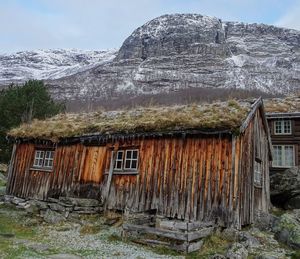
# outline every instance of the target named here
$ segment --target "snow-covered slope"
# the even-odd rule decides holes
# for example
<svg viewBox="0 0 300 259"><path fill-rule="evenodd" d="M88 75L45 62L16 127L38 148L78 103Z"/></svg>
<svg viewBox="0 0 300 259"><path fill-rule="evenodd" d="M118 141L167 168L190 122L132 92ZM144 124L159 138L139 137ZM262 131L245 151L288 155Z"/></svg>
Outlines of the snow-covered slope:
<svg viewBox="0 0 300 259"><path fill-rule="evenodd" d="M248 24L237 22L225 22L217 18L194 14L175 14L162 16L148 22L134 31L124 42L117 54L116 58L112 61L66 78L63 78L49 82L53 95L75 99L88 97L89 100L98 99L122 98L122 95L135 96L167 93L184 89L205 87L216 88L238 88L250 90L258 90L269 93L278 93L285 94L300 89L300 31L261 24Z"/></svg>
<svg viewBox="0 0 300 259"><path fill-rule="evenodd" d="M54 49L52 50L24 51L11 54L4 54L0 55L0 85L15 82L22 82L29 79L55 79L70 75L89 69L93 67L110 61L115 57L117 50L93 51L88 51L73 49L68 50L66 49Z"/></svg>

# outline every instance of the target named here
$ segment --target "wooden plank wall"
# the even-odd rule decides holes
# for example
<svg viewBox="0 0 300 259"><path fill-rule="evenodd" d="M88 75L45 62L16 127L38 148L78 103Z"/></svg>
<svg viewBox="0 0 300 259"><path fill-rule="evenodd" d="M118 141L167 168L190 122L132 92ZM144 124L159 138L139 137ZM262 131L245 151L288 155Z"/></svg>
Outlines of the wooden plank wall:
<svg viewBox="0 0 300 259"><path fill-rule="evenodd" d="M7 193L21 197L27 197L41 199L45 199L48 197L57 197L63 195L68 195L78 197L87 197L100 198L101 194L102 182L106 156L106 147L88 147L80 144L68 146L58 146L55 151L53 172L30 170L33 163L35 147L34 144L17 144L15 155L12 159L13 163L11 173L7 189Z"/></svg>
<svg viewBox="0 0 300 259"><path fill-rule="evenodd" d="M218 217L221 224L225 225L240 221L234 218L239 217L238 210L239 199L238 194L240 177L239 172L240 138L236 138L229 135L218 135L214 136L189 137L180 139L176 138L166 138L135 141L124 143L120 148L128 146L139 146L140 154L140 162L137 176L114 175L108 202L108 208L115 209L122 209L126 208L132 211L144 211L153 209L157 209L158 213L165 216L174 218L194 220L210 220ZM109 162L106 166L106 171L108 170Z"/></svg>
<svg viewBox="0 0 300 259"><path fill-rule="evenodd" d="M204 221L218 218L220 225L238 227L252 223L255 209L267 210L268 206L269 185L268 174L268 149L266 136L260 115L258 111L244 134L240 136L235 136L227 134L192 136L180 138L176 137L146 138L123 140L118 141L119 148L134 147L139 149L139 163L137 175L113 175L110 193L107 202L108 209L125 209L135 212L156 209L158 214L169 217L183 219ZM51 173L30 170L33 160L35 146L31 144L17 144L16 151L7 190L9 194L21 197L29 197L43 199L65 195L80 197L87 197L101 199L106 181L111 158L113 143L109 143L105 146L85 146L81 144L57 147L54 160L54 169ZM253 181L253 164L257 151L263 160L264 176L263 188L254 188Z"/></svg>
<svg viewBox="0 0 300 259"><path fill-rule="evenodd" d="M269 176L270 152L268 144L267 134L264 128L262 119L260 115L261 110L257 110L256 114L243 135L241 145L242 155L240 160L241 166L241 176L242 174L240 197L241 202L240 207L241 225L245 225L253 223L255 219L255 212L260 211L267 212L270 205ZM261 187L254 185L254 162L256 157L262 160L262 183Z"/></svg>

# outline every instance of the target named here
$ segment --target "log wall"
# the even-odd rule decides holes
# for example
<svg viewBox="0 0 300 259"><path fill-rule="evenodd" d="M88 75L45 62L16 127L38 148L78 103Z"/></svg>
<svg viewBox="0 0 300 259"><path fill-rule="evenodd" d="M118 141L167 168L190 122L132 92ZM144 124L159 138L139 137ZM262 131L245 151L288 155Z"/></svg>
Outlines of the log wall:
<svg viewBox="0 0 300 259"><path fill-rule="evenodd" d="M269 156L266 136L258 110L254 118L243 135L236 136L227 134L203 135L184 137L168 137L121 140L116 143L108 143L104 146L86 146L79 144L60 146L56 147L53 172L48 172L32 170L35 148L34 144L15 144L10 168L9 183L7 189L8 194L24 197L43 199L50 197L69 196L96 198L101 199L107 179L113 147L117 144L119 148L134 147L139 149L139 159L138 174L114 174L107 201L107 209L129 210L133 212L144 211L155 209L159 215L180 219L205 221L215 219L222 225L239 227L252 223L256 209L266 210L268 206L268 168ZM263 161L264 175L263 186L259 188L254 187L253 180L253 165L255 156L260 156Z"/></svg>

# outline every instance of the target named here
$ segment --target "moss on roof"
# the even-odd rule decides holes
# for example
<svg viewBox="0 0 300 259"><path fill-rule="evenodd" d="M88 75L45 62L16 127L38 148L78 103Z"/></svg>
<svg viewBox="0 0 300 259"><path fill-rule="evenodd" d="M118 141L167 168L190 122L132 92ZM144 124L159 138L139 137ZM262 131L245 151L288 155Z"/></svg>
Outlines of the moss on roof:
<svg viewBox="0 0 300 259"><path fill-rule="evenodd" d="M298 96L290 96L283 98L279 98L265 99L264 102L265 111L268 113L287 113L300 112L300 97Z"/></svg>
<svg viewBox="0 0 300 259"><path fill-rule="evenodd" d="M233 100L226 102L218 102L210 104L173 106L140 108L130 110L108 111L102 111L90 113L72 114L60 114L45 120L34 120L29 124L23 124L19 127L11 130L8 135L17 138L31 138L48 139L57 142L60 138L80 136L93 133L102 134L155 132L198 129L205 130L213 129L218 130L230 129L228 130L236 130L242 123L251 109L251 102L240 102Z"/></svg>

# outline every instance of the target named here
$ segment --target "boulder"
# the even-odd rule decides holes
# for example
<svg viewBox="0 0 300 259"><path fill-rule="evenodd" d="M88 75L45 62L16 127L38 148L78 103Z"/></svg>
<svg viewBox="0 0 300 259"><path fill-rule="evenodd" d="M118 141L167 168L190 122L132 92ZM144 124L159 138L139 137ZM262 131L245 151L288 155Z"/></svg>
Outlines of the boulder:
<svg viewBox="0 0 300 259"><path fill-rule="evenodd" d="M295 209L300 208L300 167L294 167L288 169L283 172L279 172L273 173L270 178L271 198L272 203L277 206L287 209Z"/></svg>
<svg viewBox="0 0 300 259"><path fill-rule="evenodd" d="M296 249L300 249L300 210L294 210L293 212L289 212L282 215L277 222L274 227L273 230L275 233L276 238L281 242L285 243L291 247Z"/></svg>
<svg viewBox="0 0 300 259"><path fill-rule="evenodd" d="M50 224L56 224L61 222L65 220L65 217L59 213L55 211L49 209L47 210L46 211L43 216L45 222L49 223Z"/></svg>
<svg viewBox="0 0 300 259"><path fill-rule="evenodd" d="M232 259L247 259L248 255L248 251L247 250L242 244L238 243L233 243L230 248L229 248L227 252L226 257Z"/></svg>

